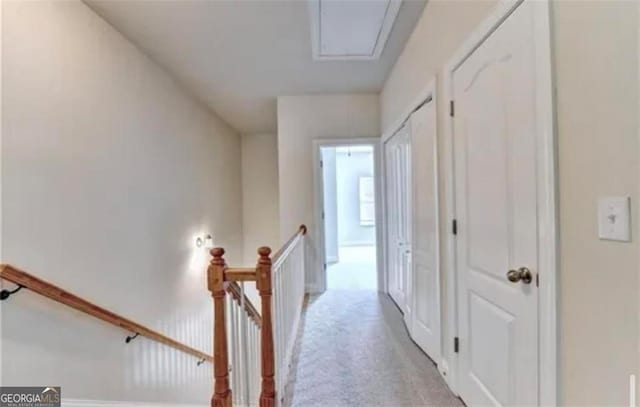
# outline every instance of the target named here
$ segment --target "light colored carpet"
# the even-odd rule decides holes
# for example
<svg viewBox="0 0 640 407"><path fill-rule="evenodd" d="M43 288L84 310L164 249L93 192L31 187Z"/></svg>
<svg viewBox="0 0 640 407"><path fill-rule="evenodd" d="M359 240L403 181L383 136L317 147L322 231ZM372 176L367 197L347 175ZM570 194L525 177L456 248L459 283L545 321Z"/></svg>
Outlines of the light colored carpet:
<svg viewBox="0 0 640 407"><path fill-rule="evenodd" d="M319 296L311 297L305 309L293 362L291 375L285 396L285 406L307 407L316 406L330 407L375 406L459 406L463 405L448 389L433 363L410 339L402 321L401 313L386 295L371 290L330 290Z"/></svg>
<svg viewBox="0 0 640 407"><path fill-rule="evenodd" d="M339 262L329 265L327 272L327 286L329 290L334 289L362 289L377 290L376 261L376 250L375 246L343 246L339 248Z"/></svg>

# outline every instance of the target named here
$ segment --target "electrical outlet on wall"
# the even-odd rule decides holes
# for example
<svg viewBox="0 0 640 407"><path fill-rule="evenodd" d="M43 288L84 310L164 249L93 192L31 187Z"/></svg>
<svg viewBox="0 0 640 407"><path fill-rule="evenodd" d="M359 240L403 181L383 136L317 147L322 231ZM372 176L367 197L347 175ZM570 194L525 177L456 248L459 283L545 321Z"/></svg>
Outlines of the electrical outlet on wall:
<svg viewBox="0 0 640 407"><path fill-rule="evenodd" d="M630 206L630 197L604 197L599 200L598 207L598 216L599 238L603 240L609 240L627 242L631 241Z"/></svg>

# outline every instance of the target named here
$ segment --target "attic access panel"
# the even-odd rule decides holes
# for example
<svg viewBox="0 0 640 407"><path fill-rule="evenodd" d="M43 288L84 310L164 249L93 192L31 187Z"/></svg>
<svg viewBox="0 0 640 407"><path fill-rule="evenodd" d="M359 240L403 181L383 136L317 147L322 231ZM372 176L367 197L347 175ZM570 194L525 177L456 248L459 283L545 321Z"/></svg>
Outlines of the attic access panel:
<svg viewBox="0 0 640 407"><path fill-rule="evenodd" d="M381 55L399 11L402 0L308 0L311 21L312 39L312 50L314 60L377 60Z"/></svg>

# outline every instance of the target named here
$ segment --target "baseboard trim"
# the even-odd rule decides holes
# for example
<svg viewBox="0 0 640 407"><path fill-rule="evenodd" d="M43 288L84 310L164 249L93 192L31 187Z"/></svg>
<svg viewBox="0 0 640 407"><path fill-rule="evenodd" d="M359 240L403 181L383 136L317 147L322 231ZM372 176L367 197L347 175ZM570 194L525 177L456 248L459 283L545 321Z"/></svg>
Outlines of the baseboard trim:
<svg viewBox="0 0 640 407"><path fill-rule="evenodd" d="M199 404L182 404L164 403L142 402L116 401L85 400L75 399L64 399L60 402L62 407L192 407L199 406Z"/></svg>

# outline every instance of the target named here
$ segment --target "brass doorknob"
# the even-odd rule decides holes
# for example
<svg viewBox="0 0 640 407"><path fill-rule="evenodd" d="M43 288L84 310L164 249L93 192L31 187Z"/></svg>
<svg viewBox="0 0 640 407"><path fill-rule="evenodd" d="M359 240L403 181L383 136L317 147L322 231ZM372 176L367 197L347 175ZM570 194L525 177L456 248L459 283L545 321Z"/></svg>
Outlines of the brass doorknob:
<svg viewBox="0 0 640 407"><path fill-rule="evenodd" d="M507 278L510 282L515 283L522 281L522 283L526 284L530 284L533 280L533 275L531 271L526 267L522 267L516 270L509 270L507 274Z"/></svg>

